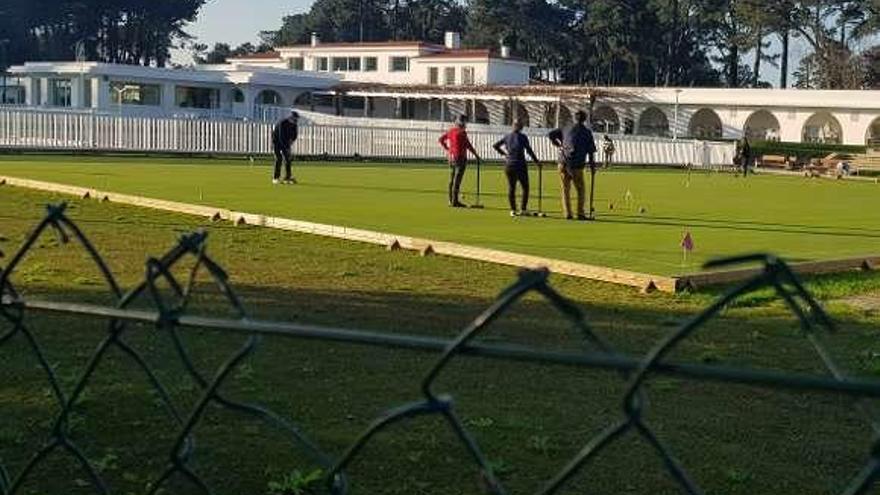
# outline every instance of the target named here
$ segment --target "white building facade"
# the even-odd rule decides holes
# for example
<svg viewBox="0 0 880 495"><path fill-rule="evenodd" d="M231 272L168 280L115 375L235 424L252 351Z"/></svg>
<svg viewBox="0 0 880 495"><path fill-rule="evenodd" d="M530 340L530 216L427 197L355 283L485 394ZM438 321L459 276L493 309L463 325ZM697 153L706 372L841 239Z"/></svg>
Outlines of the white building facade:
<svg viewBox="0 0 880 495"><path fill-rule="evenodd" d="M21 96L7 103L51 109L65 109L142 116L218 117L251 117L255 105L265 102L273 104L296 100L299 95L312 91L328 89L338 85L340 79L334 75L242 66L212 66L195 69L172 69L88 62L37 62L11 67L6 82L7 92Z"/></svg>
<svg viewBox="0 0 880 495"><path fill-rule="evenodd" d="M880 147L880 91L829 91L699 88L597 88L530 83L531 63L515 58L505 46L497 49L463 49L458 33L447 33L445 43L405 42L323 43L316 36L306 45L278 47L275 51L231 59L228 64L190 69L166 69L93 63L28 63L10 69L17 82L8 86L2 103L17 103L35 107L81 109L139 115L190 116L209 118L242 118L275 119L292 107L340 116L446 122L463 113L477 124L508 125L516 118L531 127L555 127L569 123L577 110L588 111L594 129L602 132L675 138L734 139L744 136L760 140L834 143Z"/></svg>
<svg viewBox="0 0 880 495"><path fill-rule="evenodd" d="M511 56L510 50L502 45L497 52L491 49L462 49L459 33L446 33L446 41L444 45L413 41L334 43L323 43L313 34L311 44L281 47L272 52L230 59L230 63L311 72L334 74L346 83L358 83L415 86L427 85L446 86L528 85L531 64Z"/></svg>

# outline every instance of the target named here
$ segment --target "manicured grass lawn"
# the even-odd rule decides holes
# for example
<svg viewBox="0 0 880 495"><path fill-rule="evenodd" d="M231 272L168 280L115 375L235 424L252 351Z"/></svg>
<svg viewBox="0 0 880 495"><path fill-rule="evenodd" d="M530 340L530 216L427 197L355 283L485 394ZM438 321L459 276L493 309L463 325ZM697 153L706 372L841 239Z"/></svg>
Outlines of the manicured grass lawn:
<svg viewBox="0 0 880 495"><path fill-rule="evenodd" d="M200 219L0 187L0 249L10 256L39 218L47 201L71 200L71 214L102 252L126 289L143 277L145 257L163 253L180 233L202 226L210 230L209 252L225 267L253 317L452 338L516 278L512 268L441 257L422 258L408 252L387 252L379 247L258 228L203 224ZM654 377L648 384L650 404L645 417L707 493L797 495L839 493L868 457L872 431L847 398ZM437 389L454 395L460 413L499 471L510 493L533 493L599 431L618 418L624 385L616 374L465 358L444 372ZM264 403L301 426L325 450L335 457L383 410L419 398L419 383L436 356L313 341L268 338L223 389L227 396ZM165 466L175 433L143 377L123 354L115 350L103 364L70 423L76 441L100 467L115 493L142 493ZM355 494L481 494L475 470L440 419L425 418L402 423L376 439L349 471ZM779 303L757 298L730 310L680 347L673 360L820 373L819 360ZM211 407L198 429L193 467L220 495L264 494L268 483L296 469L308 471L314 467L271 428ZM554 276L553 285L585 310L595 330L625 352L643 354L679 322L706 307L712 294L642 296L633 289ZM44 379L21 336L0 346L0 461L15 475L46 436L56 409ZM96 302L107 301L95 270L74 246L63 246L49 233L11 279L26 298ZM680 494L646 444L630 435L580 474L565 493L623 494ZM107 328L97 320L30 313L27 320L68 390ZM531 296L496 323L484 339L575 351L583 344L548 305ZM862 313L831 303L841 332L829 338L832 353L854 374L876 376L880 367L877 313ZM131 326L125 339L142 352L186 411L199 389L184 373L166 333L149 326ZM267 207L282 194L297 205L297 194L316 194L317 189L366 196L360 189L332 189L329 183L279 190L263 187L266 172L228 167L193 169L169 166L159 169L170 189L184 190L174 174L195 170L217 173L213 184L241 185L243 191L264 191ZM93 493L69 457L56 454L33 475L24 494ZM205 331L183 332L200 369L209 375L240 345L244 337ZM217 316L228 314L210 288L202 285L189 313ZM379 174L390 169L312 168L301 171L307 184L327 173ZM502 211L448 213L475 222L504 222ZM136 165L117 168L105 165L86 170L108 175L111 186ZM48 167L33 165L34 174L47 178L75 177L77 166L67 165L53 177ZM165 493L200 493L177 478ZM443 203L438 192L407 193ZM670 174L643 174L645 179L672 180ZM813 288L833 283L834 278L817 280ZM0 319L0 335L9 327Z"/></svg>
<svg viewBox="0 0 880 495"><path fill-rule="evenodd" d="M507 214L505 182L498 166L486 166L483 176L485 210L454 210L446 207L447 166L438 163L425 165L314 163L297 166L298 187L272 186L265 161L251 167L240 161L106 157L0 156L0 174L45 180L245 211L475 245L598 265L666 275L698 271L703 262L714 257L752 252L772 252L791 260L818 260L880 253L880 185L757 175L745 180L726 174L693 172L690 177L678 170L619 169L600 173L596 201L600 221L591 224L561 220L557 174L551 168L544 171L544 207L552 218L510 218ZM679 246L684 232L691 231L697 248L685 263ZM473 201L474 173L466 177L467 201ZM537 172L532 172L533 190L537 191ZM633 200L627 205L627 191ZM537 208L537 197L530 205Z"/></svg>

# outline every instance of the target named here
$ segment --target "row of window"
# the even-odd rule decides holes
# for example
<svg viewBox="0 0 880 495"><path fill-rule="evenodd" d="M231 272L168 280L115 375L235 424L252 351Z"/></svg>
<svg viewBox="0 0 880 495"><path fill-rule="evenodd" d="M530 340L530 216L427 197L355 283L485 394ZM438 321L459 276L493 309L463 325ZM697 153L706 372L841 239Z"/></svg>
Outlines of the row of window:
<svg viewBox="0 0 880 495"><path fill-rule="evenodd" d="M475 85L475 71L474 67L462 67L461 70L460 85ZM456 85L456 67L444 67L442 74L443 74L442 85ZM428 81L430 85L441 85L440 72L440 67L429 67L428 72Z"/></svg>
<svg viewBox="0 0 880 495"><path fill-rule="evenodd" d="M124 82L112 82L110 85L111 101L115 104L150 106L161 106L162 90L161 85ZM220 99L220 89L213 88L180 86L175 86L175 105L180 108L209 109L219 108Z"/></svg>
<svg viewBox="0 0 880 495"><path fill-rule="evenodd" d="M314 60L314 70L322 72L374 72L378 71L378 57L316 57ZM390 57L388 70L391 72L408 72L410 69L410 59L407 57ZM305 70L305 63L303 57L295 57L288 60L289 67L294 70Z"/></svg>

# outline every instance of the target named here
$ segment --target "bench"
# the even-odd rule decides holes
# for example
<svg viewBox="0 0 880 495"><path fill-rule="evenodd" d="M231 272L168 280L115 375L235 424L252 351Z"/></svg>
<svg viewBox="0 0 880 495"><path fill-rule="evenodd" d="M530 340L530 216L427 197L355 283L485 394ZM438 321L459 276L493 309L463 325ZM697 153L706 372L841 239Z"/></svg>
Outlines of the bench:
<svg viewBox="0 0 880 495"><path fill-rule="evenodd" d="M780 155L762 155L758 161L760 167L773 168L778 168L790 170L797 161L797 157L788 157Z"/></svg>

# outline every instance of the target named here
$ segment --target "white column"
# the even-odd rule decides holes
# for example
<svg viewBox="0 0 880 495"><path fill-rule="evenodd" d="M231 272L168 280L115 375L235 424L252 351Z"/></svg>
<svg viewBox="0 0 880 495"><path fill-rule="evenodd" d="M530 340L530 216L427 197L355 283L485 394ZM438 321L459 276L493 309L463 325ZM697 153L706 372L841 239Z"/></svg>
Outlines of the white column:
<svg viewBox="0 0 880 495"><path fill-rule="evenodd" d="M172 112L175 110L176 94L175 96L176 88L174 83L167 82L162 84L161 91L161 107L164 112Z"/></svg>
<svg viewBox="0 0 880 495"><path fill-rule="evenodd" d="M25 85L25 104L29 106L33 106L34 102L33 93L34 95L33 86L33 79L28 79Z"/></svg>
<svg viewBox="0 0 880 495"><path fill-rule="evenodd" d="M78 75L71 78L71 108L83 108L83 81Z"/></svg>
<svg viewBox="0 0 880 495"><path fill-rule="evenodd" d="M107 110L111 109L112 103L110 89L110 83L103 77L93 79L92 93L92 104L93 108L104 110Z"/></svg>
<svg viewBox="0 0 880 495"><path fill-rule="evenodd" d="M40 96L41 106L49 106L49 79L45 77L41 77L36 79L38 85Z"/></svg>

